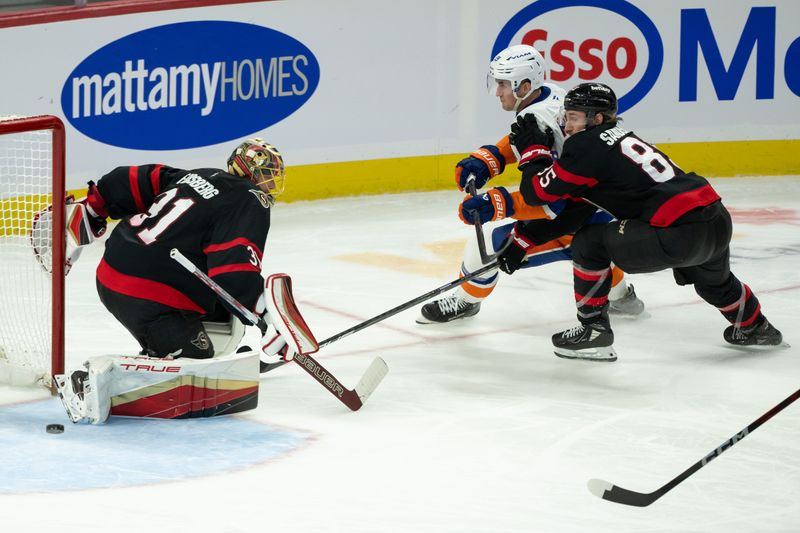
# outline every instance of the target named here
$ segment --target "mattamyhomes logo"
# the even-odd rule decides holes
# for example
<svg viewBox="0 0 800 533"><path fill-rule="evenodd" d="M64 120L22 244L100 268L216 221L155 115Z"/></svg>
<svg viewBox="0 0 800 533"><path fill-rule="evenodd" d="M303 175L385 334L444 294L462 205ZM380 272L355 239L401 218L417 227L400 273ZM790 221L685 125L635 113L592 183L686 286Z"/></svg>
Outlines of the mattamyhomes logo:
<svg viewBox="0 0 800 533"><path fill-rule="evenodd" d="M491 57L513 44L530 44L545 55L547 81L559 84L567 89L582 82L601 80L612 86L619 97L619 111L623 112L640 102L657 82L664 60L664 50L662 40L655 24L644 12L626 0L539 0L526 6L512 17L501 29L492 48Z"/></svg>
<svg viewBox="0 0 800 533"><path fill-rule="evenodd" d="M298 110L313 94L319 83L320 67L313 53L299 41L281 32L257 25L225 21L200 21L170 24L139 31L107 44L84 59L67 78L62 89L61 102L64 115L75 128L94 140L118 147L146 150L169 150L195 148L241 138L279 122Z"/></svg>

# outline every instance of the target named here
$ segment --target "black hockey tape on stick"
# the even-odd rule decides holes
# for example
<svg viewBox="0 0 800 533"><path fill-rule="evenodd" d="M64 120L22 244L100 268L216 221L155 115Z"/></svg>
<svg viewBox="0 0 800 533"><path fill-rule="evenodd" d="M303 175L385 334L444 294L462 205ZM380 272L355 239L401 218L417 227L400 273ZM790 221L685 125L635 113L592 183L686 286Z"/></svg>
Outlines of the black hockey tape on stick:
<svg viewBox="0 0 800 533"><path fill-rule="evenodd" d="M354 411L360 409L366 400L380 383L388 371L386 363L378 356L374 359L353 390L347 389L340 381L309 355L296 354L293 360L317 381L349 408ZM169 256L199 279L215 293L223 304L231 311L242 317L252 325L257 325L263 334L266 330L266 324L263 318L257 315L245 307L189 260L178 249L172 249Z"/></svg>
<svg viewBox="0 0 800 533"><path fill-rule="evenodd" d="M693 465L662 487L650 493L642 493L623 488L600 479L591 479L588 483L588 488L592 494L609 501L631 506L644 507L651 504L731 447L799 398L800 398L800 388L792 394L741 431L730 438Z"/></svg>

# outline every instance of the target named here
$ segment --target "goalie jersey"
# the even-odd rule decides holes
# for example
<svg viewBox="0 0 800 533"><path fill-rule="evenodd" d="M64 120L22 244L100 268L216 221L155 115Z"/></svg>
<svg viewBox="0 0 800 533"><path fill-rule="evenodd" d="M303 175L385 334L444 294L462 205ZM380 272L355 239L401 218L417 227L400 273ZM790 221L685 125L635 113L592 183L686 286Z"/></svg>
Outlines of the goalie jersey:
<svg viewBox="0 0 800 533"><path fill-rule="evenodd" d="M203 314L213 313L217 299L213 292L170 257L171 248L176 248L245 306L253 310L265 284L260 274L262 258L270 221L269 203L266 194L246 179L232 175L218 169L183 170L161 165L117 167L98 181L97 186L111 219L122 219L108 238L103 258L97 269L97 282L112 291L158 303L168 307Z"/></svg>

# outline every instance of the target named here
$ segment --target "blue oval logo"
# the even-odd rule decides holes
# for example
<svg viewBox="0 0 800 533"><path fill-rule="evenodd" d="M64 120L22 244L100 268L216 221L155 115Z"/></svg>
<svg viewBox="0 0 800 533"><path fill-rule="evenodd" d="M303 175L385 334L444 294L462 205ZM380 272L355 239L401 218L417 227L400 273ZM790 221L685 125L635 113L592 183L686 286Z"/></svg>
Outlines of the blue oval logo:
<svg viewBox="0 0 800 533"><path fill-rule="evenodd" d="M283 33L257 25L222 21L203 21L170 24L139 31L107 44L82 61L67 78L61 94L63 114L75 128L94 140L123 148L147 150L170 150L194 148L238 139L276 124L296 111L311 97L319 83L320 71L318 61L306 45Z"/></svg>
<svg viewBox="0 0 800 533"><path fill-rule="evenodd" d="M656 83L662 69L664 54L663 44L659 33L653 22L638 8L625 0L538 0L522 9L505 24L494 43L490 57L494 57L498 53L512 44L511 40L524 26L537 17L555 10L572 7L589 7L601 9L613 12L627 19L642 33L648 48L648 62L641 79L625 94L618 98L619 114L631 108L644 98Z"/></svg>

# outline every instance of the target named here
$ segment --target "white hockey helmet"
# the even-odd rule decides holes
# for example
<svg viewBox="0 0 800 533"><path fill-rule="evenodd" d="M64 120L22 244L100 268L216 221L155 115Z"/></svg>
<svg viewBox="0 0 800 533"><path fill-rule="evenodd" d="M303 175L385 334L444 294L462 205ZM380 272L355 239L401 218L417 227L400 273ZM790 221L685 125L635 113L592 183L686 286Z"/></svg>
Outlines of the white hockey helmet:
<svg viewBox="0 0 800 533"><path fill-rule="evenodd" d="M532 46L522 44L511 46L503 50L494 57L490 63L487 78L487 88L490 94L495 94L499 81L508 81L517 99L517 105L534 91L543 86L545 73L545 62L541 54ZM521 84L526 80L530 81L531 87L527 93L523 95L518 94Z"/></svg>

